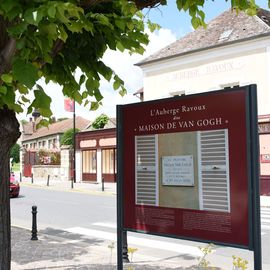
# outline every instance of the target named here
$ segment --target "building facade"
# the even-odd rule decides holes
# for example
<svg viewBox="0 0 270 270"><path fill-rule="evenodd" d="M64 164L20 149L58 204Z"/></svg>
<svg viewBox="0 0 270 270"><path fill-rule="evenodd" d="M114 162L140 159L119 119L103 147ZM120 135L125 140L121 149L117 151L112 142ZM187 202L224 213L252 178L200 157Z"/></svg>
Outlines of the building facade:
<svg viewBox="0 0 270 270"><path fill-rule="evenodd" d="M67 119L53 123L46 127L36 128L37 122L31 119L27 124L23 125L22 130L22 134L21 143L23 148L27 150L33 151L37 151L41 149L52 150L60 150L60 141L61 137L64 133L66 131L73 128L73 119ZM83 118L78 115L75 119L76 128L80 129L85 129L90 123L90 121Z"/></svg>
<svg viewBox="0 0 270 270"><path fill-rule="evenodd" d="M116 145L116 128L103 128L105 129L93 130L86 130L81 132L76 135L76 177L77 181L101 183L103 179L105 183L106 182L116 182L117 167L116 160L117 156Z"/></svg>
<svg viewBox="0 0 270 270"><path fill-rule="evenodd" d="M33 172L32 169L33 165L37 165L37 153L43 150L43 151L59 153L60 154L61 147L60 142L61 138L65 131L73 128L73 119L67 119L53 123L46 127L36 128L39 121L38 119L32 120L31 118L30 121L22 126L21 147L21 171L23 175L27 177L31 176ZM85 129L90 123L90 121L83 118L78 115L75 119L76 128L80 129ZM51 162L48 160L48 164Z"/></svg>
<svg viewBox="0 0 270 270"><path fill-rule="evenodd" d="M270 115L264 115L259 118L259 123L258 128L259 132L260 144L260 157L261 183L261 193L264 195L270 195L269 189L270 179Z"/></svg>
<svg viewBox="0 0 270 270"><path fill-rule="evenodd" d="M142 68L144 75L144 100L158 99L178 95L186 95L222 89L229 87L253 84L257 85L259 125L259 130L261 170L261 194L270 195L270 163L269 159L270 153L270 81L270 12L263 10L259 10L257 16L251 17L243 13L238 14L233 11L226 11L211 21L206 29L202 28L194 31L137 64Z"/></svg>

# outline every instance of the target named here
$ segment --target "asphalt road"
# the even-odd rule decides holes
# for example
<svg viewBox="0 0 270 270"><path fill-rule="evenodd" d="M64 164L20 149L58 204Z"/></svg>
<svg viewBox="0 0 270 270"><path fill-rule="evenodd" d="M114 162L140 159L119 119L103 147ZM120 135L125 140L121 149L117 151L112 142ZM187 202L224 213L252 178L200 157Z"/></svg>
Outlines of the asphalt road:
<svg viewBox="0 0 270 270"><path fill-rule="evenodd" d="M38 230L50 234L55 234L60 231L65 231L82 234L88 237L95 237L115 241L116 237L116 195L97 195L80 193L56 191L30 187L22 187L20 198L11 199L11 219L12 225L20 226L26 228L31 229L32 218L31 207L36 204L38 212L37 216L38 224ZM128 232L128 242L132 246L139 246L141 251L149 253L157 258L166 256L170 257L178 255L178 247L193 256L195 256L198 250L197 246L203 246L204 244L188 241L152 236ZM246 259L252 264L254 254L250 251L226 247L218 247L212 261L216 264L231 260L232 255L236 255ZM262 245L264 270L270 269L270 218L269 220L269 226L267 225L262 228ZM270 211L264 209L264 216L270 217Z"/></svg>
<svg viewBox="0 0 270 270"><path fill-rule="evenodd" d="M21 187L21 195L16 199L11 199L11 216L12 224L20 225L27 228L31 228L32 216L31 212L33 204L37 206L37 210L38 228L43 229L49 227L61 229L78 226L89 228L94 223L107 221L105 222L116 223L116 196L100 195L92 195L81 193L66 192L45 190L44 189L27 187Z"/></svg>

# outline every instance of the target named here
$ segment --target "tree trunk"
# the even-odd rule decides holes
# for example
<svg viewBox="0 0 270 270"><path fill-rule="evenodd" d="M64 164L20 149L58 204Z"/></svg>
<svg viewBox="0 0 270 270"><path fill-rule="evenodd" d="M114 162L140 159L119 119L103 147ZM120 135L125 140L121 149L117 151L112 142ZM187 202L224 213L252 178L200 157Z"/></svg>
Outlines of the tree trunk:
<svg viewBox="0 0 270 270"><path fill-rule="evenodd" d="M9 188L10 166L10 151L12 147L16 142L20 135L19 124L17 120L14 111L4 108L0 110L0 269L6 270L10 270L11 260L11 246L10 241L11 237L10 218L10 207Z"/></svg>

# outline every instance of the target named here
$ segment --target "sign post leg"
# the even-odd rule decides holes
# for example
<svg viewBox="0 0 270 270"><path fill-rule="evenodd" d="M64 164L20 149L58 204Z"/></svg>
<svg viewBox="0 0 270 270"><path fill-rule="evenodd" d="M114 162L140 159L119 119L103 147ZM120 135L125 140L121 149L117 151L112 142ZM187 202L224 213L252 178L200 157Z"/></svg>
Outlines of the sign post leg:
<svg viewBox="0 0 270 270"><path fill-rule="evenodd" d="M123 242L122 244L123 240L122 242L123 236L122 229L118 227L117 230L117 269L119 270L123 270L123 261L122 250Z"/></svg>
<svg viewBox="0 0 270 270"><path fill-rule="evenodd" d="M121 126L122 122L122 115L120 106L118 104L117 109L117 154L118 152L117 159L117 212L117 269L119 270L123 270L123 236L124 232L123 227L123 177L122 171L123 167L123 152L122 143L123 139L122 130L123 127Z"/></svg>
<svg viewBox="0 0 270 270"><path fill-rule="evenodd" d="M127 235L127 231L123 230L123 242L122 251L123 261L124 263L128 263L130 262L128 256L128 250Z"/></svg>
<svg viewBox="0 0 270 270"><path fill-rule="evenodd" d="M253 149L251 149L252 155L251 154L252 177L253 181L252 182L253 195L252 196L253 220L252 225L253 223L253 233L254 255L254 270L262 270L262 264L261 241L261 232L260 209L260 182L259 177L260 173L259 160L259 151L258 128L257 102L256 86L252 85L250 87L250 108L251 114L250 112L251 133L250 135Z"/></svg>

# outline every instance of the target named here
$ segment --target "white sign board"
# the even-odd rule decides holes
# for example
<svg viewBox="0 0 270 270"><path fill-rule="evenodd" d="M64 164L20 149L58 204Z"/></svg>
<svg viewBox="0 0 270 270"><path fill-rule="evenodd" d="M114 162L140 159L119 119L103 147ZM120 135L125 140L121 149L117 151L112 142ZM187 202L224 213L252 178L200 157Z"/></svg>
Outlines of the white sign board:
<svg viewBox="0 0 270 270"><path fill-rule="evenodd" d="M163 156L162 159L162 184L164 185L181 186L194 186L194 173L193 156L191 155L187 155L183 156Z"/></svg>

